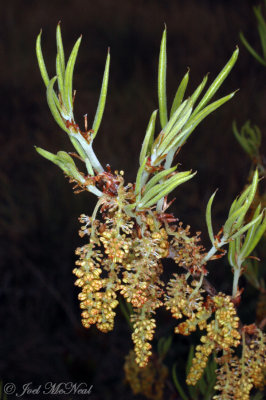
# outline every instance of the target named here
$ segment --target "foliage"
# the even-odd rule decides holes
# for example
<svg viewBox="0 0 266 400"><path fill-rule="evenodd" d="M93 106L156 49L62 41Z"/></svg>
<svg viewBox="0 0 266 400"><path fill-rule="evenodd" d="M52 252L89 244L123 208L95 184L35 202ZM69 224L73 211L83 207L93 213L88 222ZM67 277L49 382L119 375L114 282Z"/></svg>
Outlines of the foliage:
<svg viewBox="0 0 266 400"><path fill-rule="evenodd" d="M261 43L262 51L262 55L259 54L249 43L242 32L240 32L240 38L242 42L246 48L250 53L258 62L264 66L266 66L266 21L263 16L261 8L261 5L257 6L254 6L253 9L257 22L257 27ZM266 1L265 3L265 8L266 6Z"/></svg>
<svg viewBox="0 0 266 400"><path fill-rule="evenodd" d="M211 246L208 252L200 242L200 231L193 236L189 226L185 227L173 215L165 212L172 202L167 203L167 196L176 188L194 177L196 172L180 170L174 161L177 154L200 122L234 96L234 92L212 102L212 99L232 69L238 57L238 47L233 53L230 59L203 95L201 95L207 82L207 75L189 98L184 99L189 76L188 71L178 87L169 114L167 104L166 75L166 28L163 33L159 57L158 82L159 116L161 131L155 136L157 110L152 112L141 149L135 183L125 183L123 171L112 171L110 166L103 167L93 149L93 143L100 126L104 110L109 76L110 56L108 51L98 106L91 130L85 117L85 131L81 130L75 120L73 110L75 95L73 91L73 71L81 39L77 39L66 65L60 28L58 24L56 35L57 45L56 76L50 79L44 63L41 46L41 34L37 37L36 51L42 77L46 87L48 105L56 122L67 134L77 153L67 153L63 151L53 154L36 146L37 152L60 167L73 185L75 193L86 191L94 194L98 199L91 217L82 214L80 235L89 241L75 251L79 258L73 271L77 278L75 284L81 291L79 296L83 326L87 328L95 324L101 332L112 331L120 294L123 300L120 304L126 315L126 309L130 304L130 314L128 321L133 330L134 356L131 352L126 361L126 372L136 393L144 392L154 399L151 387L143 388L143 383L149 375L154 380L157 373L151 343L154 337L156 325L155 314L158 308L165 307L178 322L174 332L186 336L197 330L202 331L201 344L197 345L187 375L187 385L204 385L201 379L208 364L209 357L214 354L218 359L217 382L215 387L218 392L213 398L226 399L233 398L248 398L252 387L262 388L263 379L265 336L257 326L242 326L237 313L237 305L242 301L239 280L245 269L243 264L253 251L266 229L266 219L264 211L259 204L252 217L246 220L258 187L259 171L255 170L249 185L232 203L226 221L217 234L213 232L212 215L213 193L206 207L206 219ZM232 295L218 292L207 279L208 272L207 265L210 261L223 257L226 252L225 246L229 246L228 254L233 276ZM162 279L164 268L161 260L168 257L174 260L178 268L169 281L165 283ZM159 344L160 384L161 389L166 373L161 361L170 346L169 342ZM86 172L79 170L74 161L73 156L84 162ZM238 358L236 348L242 348L242 359ZM238 397L233 397L230 385L236 389ZM58 92L53 89L57 80Z"/></svg>

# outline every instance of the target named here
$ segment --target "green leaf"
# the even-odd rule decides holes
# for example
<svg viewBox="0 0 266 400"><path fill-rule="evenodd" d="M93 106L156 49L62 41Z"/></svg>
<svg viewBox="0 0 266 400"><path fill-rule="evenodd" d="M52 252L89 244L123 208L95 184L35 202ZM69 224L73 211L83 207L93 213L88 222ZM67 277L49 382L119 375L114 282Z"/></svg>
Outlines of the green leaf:
<svg viewBox="0 0 266 400"><path fill-rule="evenodd" d="M54 154L46 150L36 146L34 146L36 151L42 156L48 160L54 163L55 163L56 157L58 157Z"/></svg>
<svg viewBox="0 0 266 400"><path fill-rule="evenodd" d="M173 366L172 371L172 375L175 386L179 394L183 400L189 400L184 391L178 380L176 370L176 362Z"/></svg>
<svg viewBox="0 0 266 400"><path fill-rule="evenodd" d="M82 36L76 42L73 48L68 61L65 72L64 89L64 93L63 100L69 114L70 115L72 115L73 105L73 92L72 88L73 84L73 73L76 60Z"/></svg>
<svg viewBox="0 0 266 400"><path fill-rule="evenodd" d="M159 186L162 186L161 189L157 195L145 204L145 208L148 208L155 204L162 198L166 196L171 192L178 186L187 181L193 178L196 173L195 171L195 173L182 177L175 177L175 176L171 178L164 183Z"/></svg>
<svg viewBox="0 0 266 400"><path fill-rule="evenodd" d="M165 126L162 132L163 133L165 137L170 133L173 127L177 120L183 116L185 111L187 108L188 100L185 100L176 110L170 119ZM190 103L191 105L191 102Z"/></svg>
<svg viewBox="0 0 266 400"><path fill-rule="evenodd" d="M266 57L266 28L263 26L259 25L258 28L259 35L260 37L261 43L263 54L264 60Z"/></svg>
<svg viewBox="0 0 266 400"><path fill-rule="evenodd" d="M108 48L108 52L105 67L100 95L96 112L92 128L94 132L93 137L94 139L96 135L100 126L105 107L107 93L109 76L110 62L110 53Z"/></svg>
<svg viewBox="0 0 266 400"><path fill-rule="evenodd" d="M154 110L151 116L147 127L145 136L143 141L141 150L140 155L139 162L141 166L142 163L144 158L148 155L149 155L149 146L150 148L153 141L153 140L155 129L156 119L158 110Z"/></svg>
<svg viewBox="0 0 266 400"><path fill-rule="evenodd" d="M206 209L206 220L209 236L212 243L213 245L214 243L214 238L212 224L211 209L214 198L217 191L217 189L212 195L209 200Z"/></svg>
<svg viewBox="0 0 266 400"><path fill-rule="evenodd" d="M57 77L53 77L49 82L47 89L47 101L52 114L55 120L58 124L65 132L69 133L69 131L66 127L63 121L60 113L58 110L58 109L54 100L54 92L53 88L54 84L57 79Z"/></svg>
<svg viewBox="0 0 266 400"><path fill-rule="evenodd" d="M232 126L233 132L236 138L244 150L250 155L250 148L247 142L240 134L237 128L236 122L234 119Z"/></svg>
<svg viewBox="0 0 266 400"><path fill-rule="evenodd" d="M167 66L166 43L166 29L165 27L163 34L161 42L159 59L158 76L158 93L159 109L160 121L162 129L163 129L165 125L166 125L168 120L167 113L167 107L166 84L166 70Z"/></svg>
<svg viewBox="0 0 266 400"><path fill-rule="evenodd" d="M180 132L187 122L188 121L192 111L192 105L191 101L188 101L186 106L175 124L172 128L168 135L164 137L158 149L158 153L159 155L163 154L167 154L172 147L174 147L175 140L175 136Z"/></svg>
<svg viewBox="0 0 266 400"><path fill-rule="evenodd" d="M56 60L56 67L57 79L59 91L61 95L62 101L63 101L62 95L64 92L64 75L61 64L60 59L59 53L58 55L57 53ZM65 105L64 105L65 107L67 106Z"/></svg>
<svg viewBox="0 0 266 400"><path fill-rule="evenodd" d="M186 375L188 375L192 364L192 361L194 357L194 347L192 344L189 349L189 352L186 365Z"/></svg>
<svg viewBox="0 0 266 400"><path fill-rule="evenodd" d="M197 125L211 113L232 98L236 92L233 92L226 96L225 96L209 105L195 115L195 109L193 112L184 128L185 131L186 129L186 135L182 135L182 139L178 145L180 146L184 144L184 143L197 126Z"/></svg>
<svg viewBox="0 0 266 400"><path fill-rule="evenodd" d="M247 233L243 244L241 247L241 252L239 256L243 259L245 258L245 253L251 242L253 238L255 232L261 221L262 220L260 220L249 229ZM259 214L261 209L261 205L259 204L255 211L252 219L257 218L257 217Z"/></svg>
<svg viewBox="0 0 266 400"><path fill-rule="evenodd" d="M255 233L252 239L249 244L245 249L244 257L248 257L255 248L260 240L266 229L266 216L264 216L264 218L260 226L257 225L257 228ZM261 223L261 220L260 221Z"/></svg>
<svg viewBox="0 0 266 400"><path fill-rule="evenodd" d="M64 78L65 70L65 59L63 45L61 33L60 21L57 26L56 34L57 52L59 57L60 69L61 69L63 78Z"/></svg>
<svg viewBox="0 0 266 400"><path fill-rule="evenodd" d="M255 59L264 66L266 66L266 62L252 47L248 42L244 36L242 32L240 32L239 36L242 42L246 48Z"/></svg>
<svg viewBox="0 0 266 400"><path fill-rule="evenodd" d="M237 230L237 232L233 235L231 236L231 240L233 240L237 238L238 237L239 237L244 233L251 227L259 221L261 220L261 215L259 215L259 216L247 224L242 227L241 229Z"/></svg>
<svg viewBox="0 0 266 400"><path fill-rule="evenodd" d="M228 259L230 265L234 268L238 267L237 266L236 261L236 242L237 241L233 240L229 242Z"/></svg>
<svg viewBox="0 0 266 400"><path fill-rule="evenodd" d="M176 92L175 96L171 109L170 114L170 118L178 108L182 102L187 86L189 79L189 68L187 72L181 82Z"/></svg>
<svg viewBox="0 0 266 400"><path fill-rule="evenodd" d="M151 187L145 194L141 200L141 206L145 203L147 203L150 199L154 197L164 189L165 185L167 184L167 186L170 182L172 183L174 177L174 181L177 177L181 179L184 177L187 177L190 173L190 171L184 171L186 172L176 173L175 176L169 179L163 183L160 183Z"/></svg>
<svg viewBox="0 0 266 400"><path fill-rule="evenodd" d="M41 37L42 31L40 31L36 41L36 53L39 67L41 75L46 87L48 86L50 80L48 75L44 60L41 47Z"/></svg>
<svg viewBox="0 0 266 400"><path fill-rule="evenodd" d="M138 199L140 198L141 194L141 182L142 174L144 170L147 160L147 156L143 161L141 166L139 167L136 179L135 190L135 194L136 194Z"/></svg>
<svg viewBox="0 0 266 400"><path fill-rule="evenodd" d="M197 88L193 93L191 96L191 101L192 99L193 104L195 104L199 96L204 88L206 84L208 79L208 75L206 75L203 79L199 86Z"/></svg>
<svg viewBox="0 0 266 400"><path fill-rule="evenodd" d="M176 170L177 166L175 166L166 170L164 170L158 173L149 180L145 188L144 194L145 194L156 184L161 180Z"/></svg>
<svg viewBox="0 0 266 400"><path fill-rule="evenodd" d="M195 115L209 102L220 87L232 69L238 57L239 50L238 47L237 47L230 59L222 70L218 75L209 88L198 105L195 109L193 113L193 115Z"/></svg>

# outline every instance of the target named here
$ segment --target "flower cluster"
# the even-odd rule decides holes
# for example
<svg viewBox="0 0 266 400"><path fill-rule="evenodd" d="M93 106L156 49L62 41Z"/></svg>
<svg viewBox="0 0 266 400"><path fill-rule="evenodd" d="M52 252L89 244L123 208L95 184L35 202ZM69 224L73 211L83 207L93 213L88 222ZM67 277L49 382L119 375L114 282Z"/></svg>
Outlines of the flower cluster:
<svg viewBox="0 0 266 400"><path fill-rule="evenodd" d="M188 335L192 332L195 331L197 326L201 329L206 328L206 320L212 315L212 309L208 301L205 302L203 296L204 290L195 288L198 282L194 280L189 284L185 274L178 275L174 273L174 278L170 280L167 289L167 293L165 297L165 307L170 310L174 318L181 319L184 315L187 319L175 328L175 333L179 333L184 335Z"/></svg>
<svg viewBox="0 0 266 400"><path fill-rule="evenodd" d="M229 353L228 357L222 357L220 361L221 365L217 372L217 380L215 388L219 393L213 397L214 399L223 400L249 400L250 396L250 392L253 386L262 390L265 384L266 362L265 358L266 346L266 335L261 332L257 327L249 344L245 343L245 337L242 344L242 355L240 359L236 356L233 356Z"/></svg>
<svg viewBox="0 0 266 400"><path fill-rule="evenodd" d="M164 283L160 279L163 270L161 260L168 255L169 248L168 235L165 229L156 214L141 212L137 220L125 212L125 206L130 204L132 197L132 185L124 187L122 175L116 174L116 185L117 196L113 196L109 193L99 200L92 218L83 215L79 218L82 224L80 236L89 236L89 244L77 249L76 253L80 257L73 272L78 278L75 284L83 289L78 298L82 301L80 306L83 310L82 315L82 322L85 327L89 327L94 323L102 332L107 332L113 328L115 314L114 310L118 304L117 296L119 292L133 308L131 319L133 326L132 340L133 339L137 363L143 367L147 364L152 352L150 342L153 338L156 324L152 315L158 307L163 305L162 299ZM98 209L101 214L101 219L95 219Z"/></svg>
<svg viewBox="0 0 266 400"><path fill-rule="evenodd" d="M195 236L190 236L190 228L189 224L186 228L183 228L183 224L184 223L180 222L176 232L174 234L174 238L172 242L173 247L175 251L174 261L181 267L183 267L190 271L193 274L197 273L201 274L202 273L207 274L207 270L204 268L204 264L203 260L206 254L202 245L197 243L200 241L200 233L202 232L197 232Z"/></svg>
<svg viewBox="0 0 266 400"><path fill-rule="evenodd" d="M140 394L144 395L147 399L156 400L162 400L165 384L166 379L168 375L168 368L162 363L161 359L154 356L150 359L148 364L144 367L140 368L135 359L135 355L132 350L126 357L124 367L126 380L130 385L134 394Z"/></svg>
<svg viewBox="0 0 266 400"><path fill-rule="evenodd" d="M215 317L211 322L207 324L207 334L201 337L202 344L197 346L195 356L192 361L192 365L187 378L187 384L191 385L195 385L200 378L207 364L208 358L214 349L217 351L222 350L229 352L234 347L238 346L240 342L240 335L238 331L239 319L236 315L236 311L230 297L220 292L218 295L214 296L212 300L215 313Z"/></svg>

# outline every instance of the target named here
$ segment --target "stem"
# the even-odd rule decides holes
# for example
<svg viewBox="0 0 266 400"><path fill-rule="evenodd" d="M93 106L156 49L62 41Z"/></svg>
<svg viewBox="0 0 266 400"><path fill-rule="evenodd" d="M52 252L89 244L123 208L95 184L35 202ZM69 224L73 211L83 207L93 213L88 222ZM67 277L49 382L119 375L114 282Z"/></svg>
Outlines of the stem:
<svg viewBox="0 0 266 400"><path fill-rule="evenodd" d="M223 236L222 239L217 243L215 243L204 258L202 259L201 264L201 265L206 263L218 250L220 248L225 244L228 242L226 240Z"/></svg>
<svg viewBox="0 0 266 400"><path fill-rule="evenodd" d="M235 298L238 292L238 283L241 273L241 265L238 265L237 263L237 268L234 268L234 275L233 284L232 297Z"/></svg>

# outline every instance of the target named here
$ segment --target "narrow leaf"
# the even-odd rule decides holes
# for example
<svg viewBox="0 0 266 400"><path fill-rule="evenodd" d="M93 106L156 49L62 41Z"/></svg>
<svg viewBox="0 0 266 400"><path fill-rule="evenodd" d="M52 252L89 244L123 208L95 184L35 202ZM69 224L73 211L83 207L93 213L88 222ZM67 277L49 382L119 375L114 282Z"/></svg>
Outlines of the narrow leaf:
<svg viewBox="0 0 266 400"><path fill-rule="evenodd" d="M233 240L240 236L244 233L252 226L257 223L257 221L261 219L261 215L259 215L259 216L247 224L245 225L240 229L233 235L231 237L232 241Z"/></svg>
<svg viewBox="0 0 266 400"><path fill-rule="evenodd" d="M174 383L177 390L182 399L183 400L189 400L184 391L178 380L176 372L176 363L175 363L172 370L172 374Z"/></svg>
<svg viewBox="0 0 266 400"><path fill-rule="evenodd" d="M73 84L73 72L77 55L81 40L81 36L76 42L73 48L71 53L66 67L64 85L64 104L66 105L68 113L72 113L73 105L73 92L72 88Z"/></svg>
<svg viewBox="0 0 266 400"><path fill-rule="evenodd" d="M189 68L187 72L181 82L176 92L175 96L171 109L170 114L170 118L178 108L182 102L187 86L189 79Z"/></svg>
<svg viewBox="0 0 266 400"><path fill-rule="evenodd" d="M141 187L141 182L142 174L144 170L147 160L147 156L143 161L140 167L139 167L136 179L135 192L135 194L139 197L140 197Z"/></svg>
<svg viewBox="0 0 266 400"><path fill-rule="evenodd" d="M199 86L197 88L193 93L191 96L191 99L193 103L194 105L197 100L199 96L204 88L206 84L208 79L208 75L206 75L203 79Z"/></svg>
<svg viewBox="0 0 266 400"><path fill-rule="evenodd" d="M61 98L64 91L64 75L61 64L60 59L59 53L58 55L57 53L56 60L56 67L57 79L59 91L61 95ZM63 98L62 99L63 101ZM66 105L65 106L66 108Z"/></svg>
<svg viewBox="0 0 266 400"><path fill-rule="evenodd" d="M141 200L141 205L148 202L151 198L153 198L165 188L165 185L169 185L174 181L177 179L180 179L189 175L190 173L190 171L184 171L186 172L177 173L172 177L166 181L167 182L157 184L151 187L145 194Z"/></svg>
<svg viewBox="0 0 266 400"><path fill-rule="evenodd" d="M95 137L97 133L100 126L105 107L107 93L109 76L110 62L110 53L108 48L108 52L105 67L100 95L96 112L92 128L94 132L93 134L93 138Z"/></svg>
<svg viewBox="0 0 266 400"><path fill-rule="evenodd" d="M175 166L166 170L164 170L158 173L149 180L145 188L144 194L148 192L151 188L161 180L171 173L175 171L177 167L178 166Z"/></svg>
<svg viewBox="0 0 266 400"><path fill-rule="evenodd" d="M52 162L55 162L56 158L56 155L46 150L36 146L34 146L36 151L42 156L48 160Z"/></svg>
<svg viewBox="0 0 266 400"><path fill-rule="evenodd" d="M187 103L188 105L188 99L181 103L181 104L174 113L170 119L165 126L163 130L164 136L167 136L178 119L182 117L183 116L186 109Z"/></svg>
<svg viewBox="0 0 266 400"><path fill-rule="evenodd" d="M58 124L65 132L69 133L69 132L64 123L56 105L54 99L54 95L53 86L57 78L58 77L55 77L50 80L50 81L47 88L47 101L52 114L55 120Z"/></svg>
<svg viewBox="0 0 266 400"><path fill-rule="evenodd" d="M41 37L42 31L40 31L36 41L36 53L39 67L41 75L46 87L48 86L50 80L48 75L44 60L41 47Z"/></svg>
<svg viewBox="0 0 266 400"><path fill-rule="evenodd" d="M246 48L255 59L263 65L266 66L266 62L252 47L248 42L244 36L242 32L241 31L239 35L242 42Z"/></svg>
<svg viewBox="0 0 266 400"><path fill-rule="evenodd" d="M180 140L179 146L183 145L184 143L197 126L197 125L211 113L232 98L236 92L233 92L226 96L225 96L218 100L210 104L197 114L195 116L195 111L193 111L193 112L184 128L185 130L186 128L187 132L185 136L184 135L181 141Z"/></svg>
<svg viewBox="0 0 266 400"><path fill-rule="evenodd" d="M147 127L145 136L143 141L141 150L140 155L139 162L141 166L142 163L144 158L148 155L149 149L153 140L155 129L156 119L158 110L154 110L151 116Z"/></svg>
<svg viewBox="0 0 266 400"><path fill-rule="evenodd" d="M264 218L261 224L257 229L255 234L251 242L245 251L245 257L249 256L251 253L255 248L260 240L266 229L266 218L264 215Z"/></svg>
<svg viewBox="0 0 266 400"><path fill-rule="evenodd" d="M209 236L212 243L213 245L214 241L214 238L212 224L211 209L214 198L217 190L212 194L212 195L209 200L207 205L206 212L206 220Z"/></svg>
<svg viewBox="0 0 266 400"><path fill-rule="evenodd" d="M238 57L239 50L238 47L237 47L233 54L225 66L215 79L198 105L195 109L193 115L196 115L211 99L220 87L232 69Z"/></svg>
<svg viewBox="0 0 266 400"><path fill-rule="evenodd" d="M150 207L155 204L162 198L169 194L171 192L178 186L194 177L194 176L196 173L196 172L192 174L191 174L180 179L176 179L172 184L164 184L164 187L162 191L160 191L160 193L147 203L146 202L145 207Z"/></svg>
<svg viewBox="0 0 266 400"><path fill-rule="evenodd" d="M167 123L168 119L167 114L167 107L166 84L166 72L167 66L166 43L166 29L165 27L163 34L160 49L159 61L158 76L158 93L159 109L160 121L162 129L164 128Z"/></svg>
<svg viewBox="0 0 266 400"><path fill-rule="evenodd" d="M234 268L238 267L237 266L235 257L236 251L236 242L237 241L233 240L229 242L228 259L230 265Z"/></svg>
<svg viewBox="0 0 266 400"><path fill-rule="evenodd" d="M259 225L261 221L260 219L259 221L250 228L247 233L243 244L241 248L241 250L240 257L244 259L246 257L245 255L246 251L250 244ZM253 219L258 217L257 216L259 215L261 207L261 205L259 204L255 211L254 216L253 214Z"/></svg>
<svg viewBox="0 0 266 400"><path fill-rule="evenodd" d="M65 67L65 59L63 45L61 33L60 21L57 26L56 34L57 50L57 51L59 58L60 65L63 77L64 79Z"/></svg>
<svg viewBox="0 0 266 400"><path fill-rule="evenodd" d="M245 215L245 205L243 205L232 213L233 214L229 216L224 225L224 227L223 229L226 236L229 236L237 218L241 217Z"/></svg>
<svg viewBox="0 0 266 400"><path fill-rule="evenodd" d="M192 110L192 106L191 101L189 101L182 114L167 136L164 139L159 147L158 152L158 154L167 154L172 147L173 147L172 143L175 139L175 137L182 129L190 118Z"/></svg>
<svg viewBox="0 0 266 400"><path fill-rule="evenodd" d="M232 126L233 132L236 138L244 150L249 154L250 154L250 148L246 141L240 134L238 131L236 123L236 122L234 119Z"/></svg>

